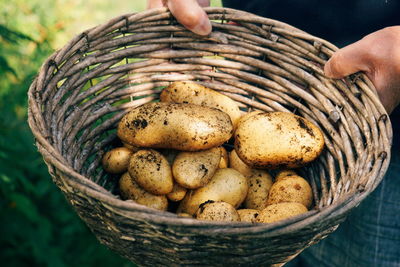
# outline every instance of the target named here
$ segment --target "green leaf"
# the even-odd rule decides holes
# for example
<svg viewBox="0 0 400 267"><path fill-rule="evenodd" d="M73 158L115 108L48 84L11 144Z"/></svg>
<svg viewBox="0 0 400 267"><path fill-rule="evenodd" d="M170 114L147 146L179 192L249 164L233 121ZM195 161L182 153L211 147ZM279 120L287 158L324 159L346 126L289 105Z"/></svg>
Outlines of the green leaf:
<svg viewBox="0 0 400 267"><path fill-rule="evenodd" d="M16 78L17 76L17 75L15 71L9 64L5 57L0 56L0 74L3 74L8 72L13 74Z"/></svg>
<svg viewBox="0 0 400 267"><path fill-rule="evenodd" d="M27 196L20 193L12 193L10 196L10 200L15 203L15 209L16 209L24 215L29 221L37 223L40 222L41 217L38 212L36 207L30 198L27 197Z"/></svg>
<svg viewBox="0 0 400 267"><path fill-rule="evenodd" d="M1 175L0 176L1 180L6 183L10 183L11 181L11 179L7 176L3 174Z"/></svg>
<svg viewBox="0 0 400 267"><path fill-rule="evenodd" d="M5 41L13 44L17 44L19 40L25 40L34 41L32 38L27 35L15 30L11 30L11 29L2 24L0 24L0 37Z"/></svg>

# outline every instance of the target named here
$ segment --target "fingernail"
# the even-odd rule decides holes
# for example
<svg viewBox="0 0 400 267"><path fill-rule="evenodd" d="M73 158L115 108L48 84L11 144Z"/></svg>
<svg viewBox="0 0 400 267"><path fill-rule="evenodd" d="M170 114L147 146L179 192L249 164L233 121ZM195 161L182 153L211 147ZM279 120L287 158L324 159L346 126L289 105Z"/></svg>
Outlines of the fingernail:
<svg viewBox="0 0 400 267"><path fill-rule="evenodd" d="M212 26L210 21L206 15L204 15L199 24L198 24L191 30L195 33L199 35L207 35L211 33Z"/></svg>
<svg viewBox="0 0 400 267"><path fill-rule="evenodd" d="M326 62L326 63L324 67L324 72L325 76L330 77L332 77L332 73L330 61Z"/></svg>

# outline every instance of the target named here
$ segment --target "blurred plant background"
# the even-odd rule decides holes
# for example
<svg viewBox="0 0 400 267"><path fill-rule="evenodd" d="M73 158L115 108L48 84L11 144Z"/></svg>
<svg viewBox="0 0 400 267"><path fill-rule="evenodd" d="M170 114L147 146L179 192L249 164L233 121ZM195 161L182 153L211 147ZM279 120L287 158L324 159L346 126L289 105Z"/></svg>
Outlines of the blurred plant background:
<svg viewBox="0 0 400 267"><path fill-rule="evenodd" d="M0 7L0 248L0 266L134 266L133 264L115 254L100 244L66 201L59 189L53 184L41 156L34 145L34 140L27 123L27 91L41 65L52 52L61 47L71 38L83 31L124 13L137 12L145 9L146 0L117 1L101 0L0 0ZM220 1L211 1L212 5L220 5Z"/></svg>

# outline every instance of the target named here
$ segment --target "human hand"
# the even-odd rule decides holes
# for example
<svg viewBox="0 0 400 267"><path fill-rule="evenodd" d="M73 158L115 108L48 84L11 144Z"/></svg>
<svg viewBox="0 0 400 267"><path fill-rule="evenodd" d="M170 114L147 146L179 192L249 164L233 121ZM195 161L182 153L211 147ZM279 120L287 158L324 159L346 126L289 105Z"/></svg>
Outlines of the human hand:
<svg viewBox="0 0 400 267"><path fill-rule="evenodd" d="M400 101L400 26L388 27L370 34L366 36L362 39L335 52L325 65L324 71L327 76L333 78L341 78L359 71L365 72L375 86L377 90L380 99L383 105L389 114L399 105Z"/></svg>
<svg viewBox="0 0 400 267"><path fill-rule="evenodd" d="M211 31L211 24L206 14L202 8L210 5L210 1L208 0L148 0L147 5L148 9L161 7L166 5L175 18L184 26L188 29L197 34L202 35L208 35Z"/></svg>

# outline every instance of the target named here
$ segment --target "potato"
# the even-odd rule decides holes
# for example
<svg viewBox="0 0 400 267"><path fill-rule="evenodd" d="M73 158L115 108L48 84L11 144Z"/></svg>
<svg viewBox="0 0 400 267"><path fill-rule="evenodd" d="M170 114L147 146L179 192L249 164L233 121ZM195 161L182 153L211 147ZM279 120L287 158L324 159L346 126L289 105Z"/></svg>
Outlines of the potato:
<svg viewBox="0 0 400 267"><path fill-rule="evenodd" d="M238 121L242 115L238 105L235 101L228 97L216 91L195 83L193 82L173 82L161 92L160 99L163 102L185 103L189 103L216 108L228 114L230 117L235 129Z"/></svg>
<svg viewBox="0 0 400 267"><path fill-rule="evenodd" d="M223 201L233 205L236 209L243 202L247 194L248 188L248 184L247 179L242 174L235 170L230 168L223 169L218 169L208 184L203 187L193 190L188 191L184 199L179 203L178 212L185 212L193 215L202 203L210 200L217 201Z"/></svg>
<svg viewBox="0 0 400 267"><path fill-rule="evenodd" d="M261 211L259 213L257 217L256 222L265 223L271 223L286 219L287 219L294 216L299 215L308 211L306 207L300 203L288 202L282 202L284 203L279 203L270 205Z"/></svg>
<svg viewBox="0 0 400 267"><path fill-rule="evenodd" d="M287 169L285 169L280 171L275 175L275 179L274 181L276 182L283 178L288 177L293 175L297 175L297 173L293 170Z"/></svg>
<svg viewBox="0 0 400 267"><path fill-rule="evenodd" d="M295 202L300 203L310 209L312 202L313 198L312 189L308 182L303 178L296 175L291 175L281 179L274 183L270 189L268 198L267 203L268 205L283 202Z"/></svg>
<svg viewBox="0 0 400 267"><path fill-rule="evenodd" d="M130 199L134 201L139 204L152 208L159 210L166 211L168 207L168 201L165 195L154 195L146 191L139 186L130 176L128 172L125 172L121 177L119 181L119 187L122 198L126 200Z"/></svg>
<svg viewBox="0 0 400 267"><path fill-rule="evenodd" d="M252 168L242 161L237 154L235 150L232 150L229 154L229 164L230 168L232 168L238 171L247 177L251 175L252 171Z"/></svg>
<svg viewBox="0 0 400 267"><path fill-rule="evenodd" d="M255 223L259 213L259 210L253 209L238 209L237 211L239 215L240 219L240 221L244 222L248 222Z"/></svg>
<svg viewBox="0 0 400 267"><path fill-rule="evenodd" d="M257 110L256 111L246 112L248 113L243 113L238 123L239 124L243 122L254 115L264 113L263 111Z"/></svg>
<svg viewBox="0 0 400 267"><path fill-rule="evenodd" d="M128 167L128 171L132 178L145 190L150 193L157 195L161 195L170 193L173 189L173 178L171 168L166 158L160 153L154 150L150 149L142 149L132 155Z"/></svg>
<svg viewBox="0 0 400 267"><path fill-rule="evenodd" d="M109 173L115 174L119 174L125 172L127 170L130 158L133 153L133 152L125 147L117 147L105 153L102 159L102 165L105 171Z"/></svg>
<svg viewBox="0 0 400 267"><path fill-rule="evenodd" d="M228 168L229 164L229 158L227 150L222 146L219 147L221 151L221 158L218 168Z"/></svg>
<svg viewBox="0 0 400 267"><path fill-rule="evenodd" d="M217 109L192 104L158 103L148 103L133 109L122 118L118 125L117 135L122 141L138 147L159 148L167 148L188 151L194 151L207 149L221 145L230 139L233 133L233 128L231 120L227 114Z"/></svg>
<svg viewBox="0 0 400 267"><path fill-rule="evenodd" d="M184 198L187 192L187 189L183 187L176 183L174 183L173 190L169 193L167 194L167 198L170 200L175 202L180 201Z"/></svg>
<svg viewBox="0 0 400 267"><path fill-rule="evenodd" d="M261 210L267 206L267 202L269 191L273 183L272 176L265 170L258 170L254 169L251 174L248 178L249 188L248 193L244 202L244 207L250 209Z"/></svg>
<svg viewBox="0 0 400 267"><path fill-rule="evenodd" d="M229 222L240 221L240 217L238 213L234 207L230 204L226 202L220 201L215 202L213 201L208 201L202 204L201 204L199 208L196 212L195 217L200 220L221 221L227 221Z"/></svg>
<svg viewBox="0 0 400 267"><path fill-rule="evenodd" d="M317 158L320 154L324 146L324 138L320 129L309 121L299 116L286 112L270 112L264 113L256 114L248 118L238 125L234 135L235 143L235 150L242 161L254 168L266 168L270 169L285 168L297 168L303 166Z"/></svg>
<svg viewBox="0 0 400 267"><path fill-rule="evenodd" d="M190 189L195 189L203 186L207 184L215 173L218 168L220 162L221 156L221 151L219 147L215 147L207 150L192 152L180 152L176 157L172 166L172 170L173 176L176 182L183 187Z"/></svg>

